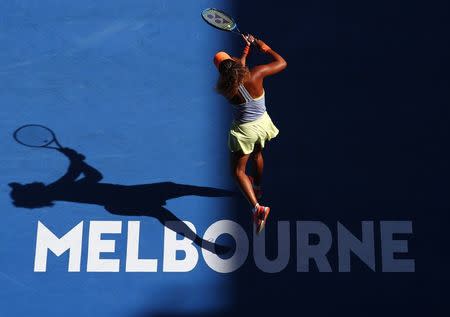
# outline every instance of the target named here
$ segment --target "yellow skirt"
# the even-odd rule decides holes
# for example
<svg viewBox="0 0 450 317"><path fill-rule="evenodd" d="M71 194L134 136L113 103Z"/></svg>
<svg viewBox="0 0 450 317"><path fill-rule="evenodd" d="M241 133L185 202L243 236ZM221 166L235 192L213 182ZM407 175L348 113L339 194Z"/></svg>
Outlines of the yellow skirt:
<svg viewBox="0 0 450 317"><path fill-rule="evenodd" d="M228 140L228 145L231 152L235 152L241 150L245 154L250 154L254 149L255 144L260 144L262 148L264 148L265 142L270 140L278 135L279 131L273 123L267 112L265 112L261 117L254 121L243 123L239 123L233 122L230 129Z"/></svg>

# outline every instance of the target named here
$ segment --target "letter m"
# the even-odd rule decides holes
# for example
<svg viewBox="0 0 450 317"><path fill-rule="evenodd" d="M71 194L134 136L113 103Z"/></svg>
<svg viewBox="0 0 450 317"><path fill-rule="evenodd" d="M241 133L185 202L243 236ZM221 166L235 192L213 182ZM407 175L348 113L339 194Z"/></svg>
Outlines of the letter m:
<svg viewBox="0 0 450 317"><path fill-rule="evenodd" d="M50 250L58 257L68 250L69 250L69 259L68 272L79 272L80 270L83 227L83 222L81 222L73 228L61 238L59 238L52 233L46 226L39 221L38 224L36 244L35 262L34 269L35 272L46 272L47 264L47 258L48 250Z"/></svg>

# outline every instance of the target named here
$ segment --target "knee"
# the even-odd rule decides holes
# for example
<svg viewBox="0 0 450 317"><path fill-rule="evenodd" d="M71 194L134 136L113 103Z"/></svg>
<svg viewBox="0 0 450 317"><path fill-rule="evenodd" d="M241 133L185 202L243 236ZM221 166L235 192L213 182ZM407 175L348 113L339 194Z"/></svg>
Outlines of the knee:
<svg viewBox="0 0 450 317"><path fill-rule="evenodd" d="M245 176L245 170L244 170L240 168L234 168L232 172L233 175L232 176L236 179L237 179L241 178Z"/></svg>

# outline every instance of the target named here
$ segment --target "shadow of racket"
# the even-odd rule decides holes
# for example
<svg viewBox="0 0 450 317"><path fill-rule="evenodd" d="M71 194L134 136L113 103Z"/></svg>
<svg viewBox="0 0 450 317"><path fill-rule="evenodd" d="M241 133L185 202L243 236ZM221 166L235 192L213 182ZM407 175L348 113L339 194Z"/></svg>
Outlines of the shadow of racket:
<svg viewBox="0 0 450 317"><path fill-rule="evenodd" d="M63 148L57 139L55 133L49 128L42 125L34 124L29 124L20 127L14 131L13 136L16 141L20 144L28 147L37 148L46 148L51 149L62 150Z"/></svg>

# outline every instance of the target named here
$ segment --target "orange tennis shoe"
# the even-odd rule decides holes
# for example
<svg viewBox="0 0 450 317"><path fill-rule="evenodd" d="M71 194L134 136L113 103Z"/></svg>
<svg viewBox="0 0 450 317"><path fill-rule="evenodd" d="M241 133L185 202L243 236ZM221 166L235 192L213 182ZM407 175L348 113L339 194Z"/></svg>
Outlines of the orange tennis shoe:
<svg viewBox="0 0 450 317"><path fill-rule="evenodd" d="M253 221L256 226L256 233L258 234L264 229L267 219L268 216L270 212L270 207L262 206L258 204L255 208L254 212L253 213Z"/></svg>

